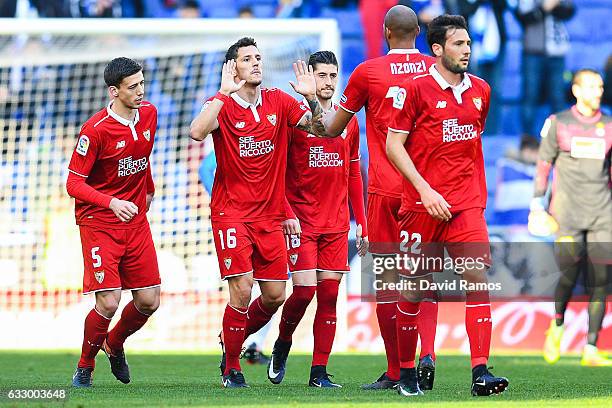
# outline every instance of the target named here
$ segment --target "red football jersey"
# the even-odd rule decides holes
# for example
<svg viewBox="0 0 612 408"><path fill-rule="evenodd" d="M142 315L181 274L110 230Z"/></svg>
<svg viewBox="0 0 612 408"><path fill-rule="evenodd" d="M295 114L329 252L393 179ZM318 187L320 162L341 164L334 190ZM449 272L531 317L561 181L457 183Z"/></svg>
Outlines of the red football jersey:
<svg viewBox="0 0 612 408"><path fill-rule="evenodd" d="M419 53L417 49L392 49L387 55L366 61L359 65L352 74L341 98L340 107L352 113L358 112L364 105L366 110L366 132L369 155L368 184L368 192L399 198L402 192L402 179L401 175L386 156L386 142L388 127L391 120L393 98L404 81L418 75L427 73L427 69L435 62L434 58Z"/></svg>
<svg viewBox="0 0 612 408"><path fill-rule="evenodd" d="M359 130L357 119L353 117L341 135L335 138L323 138L312 135L298 129L292 129L288 156L286 180L286 196L302 226L304 230L317 233L345 232L349 230L348 185L350 161L360 161L359 148Z"/></svg>
<svg viewBox="0 0 612 408"><path fill-rule="evenodd" d="M76 224L116 228L132 228L146 221L147 174L150 173L149 156L152 150L157 126L157 109L151 104L145 101L137 111L133 122L124 119L111 110L112 101L108 107L96 113L82 126L79 138L68 167L69 171L81 177L86 177L86 183L99 192L134 203L139 209L138 214L128 223L121 222L110 209L86 203L77 199L75 202Z"/></svg>
<svg viewBox="0 0 612 408"><path fill-rule="evenodd" d="M267 219L285 219L284 201L285 197L285 177L289 128L297 125L308 110L295 99L281 90L274 88L267 89L261 88L260 96L255 105L246 102L235 93L225 102L218 115L219 128L212 132L217 162L217 169L213 186L211 205L212 220L225 221L252 222Z"/></svg>
<svg viewBox="0 0 612 408"><path fill-rule="evenodd" d="M452 88L434 67L429 68L430 73L405 82L393 102L393 117L388 129L398 132L409 134L405 146L408 153L418 171L434 190L441 194L451 206L450 211L455 212L468 208L485 207L487 195L481 135L484 129L490 101L490 86L483 80L470 74L465 74L462 83ZM404 180L401 213L408 211L426 211L420 200L420 196L409 180Z"/></svg>

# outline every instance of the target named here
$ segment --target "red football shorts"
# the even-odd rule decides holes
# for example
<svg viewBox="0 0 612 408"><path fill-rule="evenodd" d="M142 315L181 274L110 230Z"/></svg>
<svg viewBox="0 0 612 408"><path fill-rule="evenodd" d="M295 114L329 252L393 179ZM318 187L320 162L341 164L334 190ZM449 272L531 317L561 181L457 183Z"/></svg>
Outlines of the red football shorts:
<svg viewBox="0 0 612 408"><path fill-rule="evenodd" d="M396 252L398 232L399 215L399 210L401 206L401 199L377 194L368 193L367 212L367 218L370 246L369 251L374 255L384 255L393 254Z"/></svg>
<svg viewBox="0 0 612 408"><path fill-rule="evenodd" d="M350 271L348 263L348 232L336 233L315 233L303 231L300 237L293 235L287 238L288 260L289 269L292 273L321 271L322 272L330 272L345 273Z"/></svg>
<svg viewBox="0 0 612 408"><path fill-rule="evenodd" d="M235 276L253 273L254 279L265 281L283 281L288 280L286 240L281 228L281 222L277 220L265 220L254 222L212 222L215 246L222 278L226 279Z"/></svg>
<svg viewBox="0 0 612 408"><path fill-rule="evenodd" d="M159 286L161 282L158 266L156 252L153 242L149 224L145 222L139 226L132 229L115 229L90 226L79 226L82 246L84 265L83 294L107 290L121 289L126 290L136 290Z"/></svg>
<svg viewBox="0 0 612 408"><path fill-rule="evenodd" d="M460 266L470 269L484 265L491 266L491 260L489 239L483 208L470 208L454 214L449 222L436 220L426 212L408 212L402 216L399 225L400 254L407 254L415 258L421 258L421 267L411 273L417 272L418 274L442 271L441 265L448 265L444 261L444 251L445 247L454 265ZM400 271L402 275L411 276L404 271Z"/></svg>

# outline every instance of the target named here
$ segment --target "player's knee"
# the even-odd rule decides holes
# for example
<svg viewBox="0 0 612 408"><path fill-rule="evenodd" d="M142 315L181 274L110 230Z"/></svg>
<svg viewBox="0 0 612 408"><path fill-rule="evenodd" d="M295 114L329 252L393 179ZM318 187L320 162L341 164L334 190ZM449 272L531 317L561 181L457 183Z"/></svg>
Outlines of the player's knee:
<svg viewBox="0 0 612 408"><path fill-rule="evenodd" d="M159 307L160 301L159 297L153 297L149 299L141 299L137 302L135 302L135 306L140 312L144 314L149 315L153 314Z"/></svg>
<svg viewBox="0 0 612 408"><path fill-rule="evenodd" d="M109 296L109 297L100 298L96 300L96 309L99 313L108 318L113 317L117 310L119 306L119 300Z"/></svg>
<svg viewBox="0 0 612 408"><path fill-rule="evenodd" d="M262 294L262 301L266 307L270 309L274 309L278 308L284 303L285 299L285 295L284 290L283 292L275 293L269 293L265 295Z"/></svg>

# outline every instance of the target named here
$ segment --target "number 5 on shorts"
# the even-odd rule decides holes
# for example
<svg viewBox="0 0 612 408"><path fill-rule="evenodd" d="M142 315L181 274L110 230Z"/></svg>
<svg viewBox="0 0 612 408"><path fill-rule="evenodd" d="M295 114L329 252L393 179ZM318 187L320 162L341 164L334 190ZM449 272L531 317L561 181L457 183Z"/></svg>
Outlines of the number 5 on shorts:
<svg viewBox="0 0 612 408"><path fill-rule="evenodd" d="M226 232L225 237L227 241L225 243L223 231L221 230L218 231L222 250L225 250L226 248L231 249L236 248L237 244L237 240L235 235L236 233L236 229L234 228L229 228Z"/></svg>
<svg viewBox="0 0 612 408"><path fill-rule="evenodd" d="M93 247L91 250L91 254L93 262L93 267L96 268L100 267L102 265L102 261L101 256L97 254L97 251L99 251L100 247Z"/></svg>

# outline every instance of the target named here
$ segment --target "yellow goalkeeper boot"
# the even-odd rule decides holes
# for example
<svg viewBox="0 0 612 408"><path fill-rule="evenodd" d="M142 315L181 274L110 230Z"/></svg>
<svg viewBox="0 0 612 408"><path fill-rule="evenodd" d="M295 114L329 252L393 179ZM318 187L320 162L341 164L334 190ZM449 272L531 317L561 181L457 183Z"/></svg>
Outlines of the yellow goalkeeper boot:
<svg viewBox="0 0 612 408"><path fill-rule="evenodd" d="M544 351L543 355L546 362L550 364L554 364L559 360L560 356L560 345L563 333L563 326L557 326L555 319L552 319L549 328L546 333L546 337L544 345Z"/></svg>
<svg viewBox="0 0 612 408"><path fill-rule="evenodd" d="M581 362L581 366L599 367L604 366L612 366L612 360L608 359L607 353L599 351L596 346L588 344L584 346Z"/></svg>

